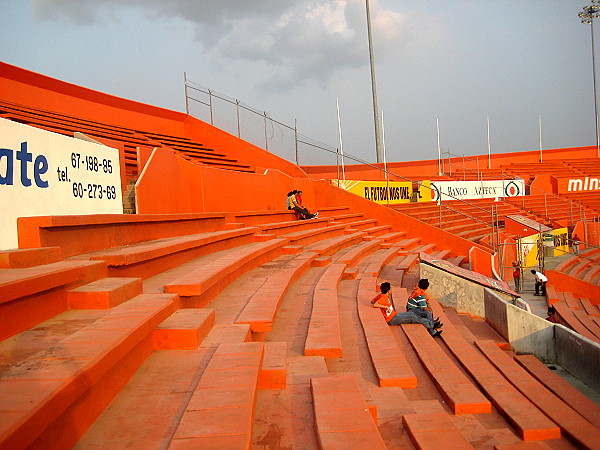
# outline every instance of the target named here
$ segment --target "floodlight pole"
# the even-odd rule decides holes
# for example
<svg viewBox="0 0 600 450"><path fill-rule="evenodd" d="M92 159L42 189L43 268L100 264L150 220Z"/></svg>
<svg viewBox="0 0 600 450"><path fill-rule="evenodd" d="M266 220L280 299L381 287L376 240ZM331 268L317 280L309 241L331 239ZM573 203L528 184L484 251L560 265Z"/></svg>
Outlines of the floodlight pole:
<svg viewBox="0 0 600 450"><path fill-rule="evenodd" d="M382 110L381 115L382 136L383 150L383 162L385 174L386 182L386 189L387 191L386 196L388 207L389 205L389 199L390 195L389 184L389 174L387 168L386 152L385 143L385 134L384 117L384 113Z"/></svg>
<svg viewBox="0 0 600 450"><path fill-rule="evenodd" d="M370 65L372 87L373 107L375 128L376 150L377 163L382 162L382 154L380 132L379 118L377 97L376 88L375 68L374 63L374 57L371 26L370 13L369 0L366 0L366 11L369 47Z"/></svg>
<svg viewBox="0 0 600 450"><path fill-rule="evenodd" d="M594 18L600 17L600 4L599 6L600 0L591 0L593 5L583 7L583 11L578 14L582 23L591 25L591 45L592 55L593 77L594 96L595 118L596 139L597 151L597 157L600 157L600 139L598 115L598 102L597 89L596 72L595 55L594 32Z"/></svg>
<svg viewBox="0 0 600 450"><path fill-rule="evenodd" d="M345 180L345 174L344 159L343 144L341 126L340 114L339 105L339 99L340 98L336 99L337 114L338 124L339 138L341 155L342 171L343 180Z"/></svg>

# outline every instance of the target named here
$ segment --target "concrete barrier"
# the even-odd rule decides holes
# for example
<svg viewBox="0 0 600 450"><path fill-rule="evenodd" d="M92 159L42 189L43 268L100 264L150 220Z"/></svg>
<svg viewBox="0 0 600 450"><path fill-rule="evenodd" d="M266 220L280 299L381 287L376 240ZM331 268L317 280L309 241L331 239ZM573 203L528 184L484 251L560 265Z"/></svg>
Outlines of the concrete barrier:
<svg viewBox="0 0 600 450"><path fill-rule="evenodd" d="M594 390L600 391L600 379L597 375L600 371L600 345L561 325L551 323L542 318L531 313L528 304L520 299L480 285L475 282L444 271L426 264L420 264L420 278L427 278L430 282L429 295L439 301L442 305L453 308L458 312L484 318L510 345L513 351L519 354L532 354L546 364L557 364Z"/></svg>
<svg viewBox="0 0 600 450"><path fill-rule="evenodd" d="M498 333L508 341L512 349L518 353L530 353L535 355L544 362L554 362L556 357L555 351L554 330L553 324L519 307L512 304L499 296L497 292L489 289L484 289L485 319Z"/></svg>
<svg viewBox="0 0 600 450"><path fill-rule="evenodd" d="M451 307L459 313L467 313L473 316L481 317L485 317L485 312L483 299L485 287L473 281L450 273L427 264L420 264L420 278L427 278L430 282L429 295L436 299L444 306ZM509 295L504 295L498 292L498 294L508 300L513 298Z"/></svg>
<svg viewBox="0 0 600 450"><path fill-rule="evenodd" d="M600 345L584 337L561 325L554 325L555 337L556 359L556 363L595 391L600 392L600 377L597 376L600 371Z"/></svg>

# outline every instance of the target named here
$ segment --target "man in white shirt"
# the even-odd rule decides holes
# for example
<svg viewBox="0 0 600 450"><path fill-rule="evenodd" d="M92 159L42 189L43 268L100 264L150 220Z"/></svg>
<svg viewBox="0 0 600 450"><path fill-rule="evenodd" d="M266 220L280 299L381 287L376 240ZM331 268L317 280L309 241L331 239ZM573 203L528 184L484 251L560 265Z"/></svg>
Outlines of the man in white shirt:
<svg viewBox="0 0 600 450"><path fill-rule="evenodd" d="M532 269L530 273L534 274L535 280L535 294L533 294L537 296L539 295L546 296L546 286L548 279L545 275ZM541 288L541 295L540 292L540 286Z"/></svg>

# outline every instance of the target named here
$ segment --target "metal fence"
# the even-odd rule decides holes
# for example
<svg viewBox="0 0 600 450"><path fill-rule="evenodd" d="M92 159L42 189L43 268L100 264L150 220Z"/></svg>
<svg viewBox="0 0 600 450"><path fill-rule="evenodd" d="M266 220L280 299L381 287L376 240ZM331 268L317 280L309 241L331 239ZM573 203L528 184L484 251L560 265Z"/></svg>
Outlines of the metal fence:
<svg viewBox="0 0 600 450"><path fill-rule="evenodd" d="M315 164L332 165L339 164L341 156L339 149L299 133L296 119L293 126L286 124L271 117L268 112L259 110L239 100L220 93L195 83L184 76L186 108L187 113L276 155L290 161L300 164L310 165ZM360 159L349 155L345 155L347 159L363 163Z"/></svg>
<svg viewBox="0 0 600 450"><path fill-rule="evenodd" d="M395 173L380 165L375 165L351 154L346 153L342 154L339 149L302 134L298 130L297 119L292 126L270 117L268 113L252 107L239 100L202 86L188 79L184 73L186 112L212 125L296 164L310 165L317 164L337 166L338 179L345 178L341 175L346 160L371 167L384 173L386 181L390 176L413 183L413 180ZM447 151L441 161L441 172L453 175L467 179L467 173L475 172L477 181L483 179L479 166L479 158L468 158L464 156L454 155ZM570 220L569 225L573 225L576 220L585 220L582 205L544 192L547 217L550 210L569 211ZM493 227L491 247L496 251L499 246L497 219L498 211L488 210L464 200L448 195L456 200L485 211L490 217L490 221L477 219L477 221ZM445 205L439 200L439 228L444 228L443 211L462 214L466 217L470 216ZM548 195L562 200L562 208L547 203ZM466 160L476 161L476 169L467 168ZM453 155L455 159L462 158L462 165L452 160ZM527 209L525 195L521 209Z"/></svg>

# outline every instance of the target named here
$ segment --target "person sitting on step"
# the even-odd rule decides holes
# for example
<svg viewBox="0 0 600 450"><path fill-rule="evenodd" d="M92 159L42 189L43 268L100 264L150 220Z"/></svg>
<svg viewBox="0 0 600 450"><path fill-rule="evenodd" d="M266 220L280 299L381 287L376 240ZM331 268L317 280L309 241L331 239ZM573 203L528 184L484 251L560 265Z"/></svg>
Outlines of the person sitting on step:
<svg viewBox="0 0 600 450"><path fill-rule="evenodd" d="M406 307L407 312L411 312L421 317L435 322L439 321L439 317L435 319L433 318L433 314L429 304L429 296L425 291L429 288L430 284L428 279L420 279L418 283L414 288L408 300Z"/></svg>
<svg viewBox="0 0 600 450"><path fill-rule="evenodd" d="M379 308L388 325L414 324L417 323L423 325L428 331L431 336L436 337L440 336L442 331L437 329L443 325L438 321L433 321L419 316L411 312L397 313L391 300L391 286L389 282L385 282L380 285L380 293L375 296L371 301L371 302L375 308Z"/></svg>

